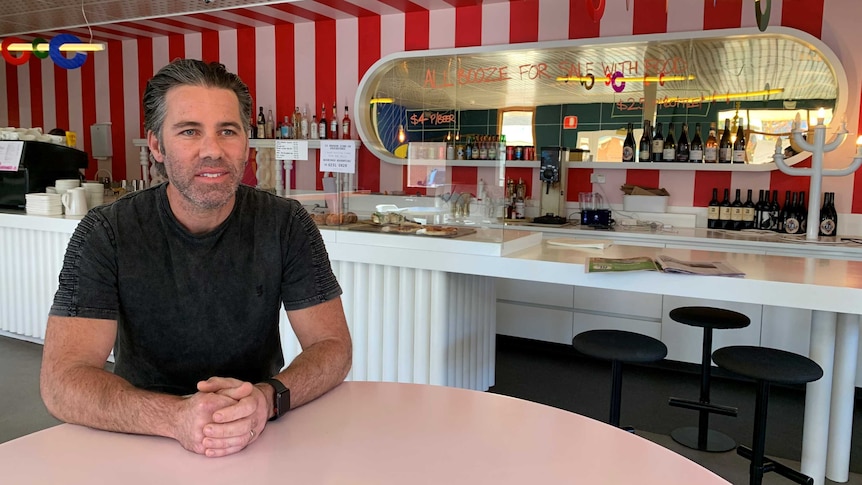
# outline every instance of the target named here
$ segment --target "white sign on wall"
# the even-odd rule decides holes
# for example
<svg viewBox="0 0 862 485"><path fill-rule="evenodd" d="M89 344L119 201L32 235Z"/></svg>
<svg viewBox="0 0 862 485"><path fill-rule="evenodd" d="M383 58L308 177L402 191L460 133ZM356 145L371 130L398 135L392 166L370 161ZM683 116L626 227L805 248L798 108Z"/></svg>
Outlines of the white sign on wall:
<svg viewBox="0 0 862 485"><path fill-rule="evenodd" d="M320 140L320 172L355 173L356 161L356 156L355 141Z"/></svg>

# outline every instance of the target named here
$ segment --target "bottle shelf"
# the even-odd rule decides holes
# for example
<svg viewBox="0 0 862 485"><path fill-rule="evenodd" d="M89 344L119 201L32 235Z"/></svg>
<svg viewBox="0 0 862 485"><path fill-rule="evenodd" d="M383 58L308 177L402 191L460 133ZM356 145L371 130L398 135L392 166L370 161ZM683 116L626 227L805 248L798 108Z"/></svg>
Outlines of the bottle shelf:
<svg viewBox="0 0 862 485"><path fill-rule="evenodd" d="M666 170L689 171L710 171L733 172L767 172L779 170L774 162L759 164L744 164L736 163L730 164L708 163L662 162L580 162L568 162L568 168L583 168L619 170ZM787 165L792 166L809 158L811 154L807 152L802 152L786 160Z"/></svg>
<svg viewBox="0 0 862 485"><path fill-rule="evenodd" d="M298 140L294 140L290 139L286 140L270 139L249 139L249 146L252 148L274 148L277 141L307 141L309 149L319 149L322 141L353 142L355 149L358 149L362 144L360 140L322 140L318 139Z"/></svg>

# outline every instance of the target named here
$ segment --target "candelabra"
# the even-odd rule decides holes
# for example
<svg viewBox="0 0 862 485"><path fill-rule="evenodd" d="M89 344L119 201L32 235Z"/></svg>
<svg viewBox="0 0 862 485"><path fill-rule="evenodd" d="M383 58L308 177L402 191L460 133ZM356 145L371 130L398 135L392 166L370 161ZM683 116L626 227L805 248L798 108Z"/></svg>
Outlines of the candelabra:
<svg viewBox="0 0 862 485"><path fill-rule="evenodd" d="M841 127L830 142L826 142L826 126L824 122L824 115L822 110L818 113L817 124L813 130L813 140L804 140L799 113L794 121L791 136L795 144L803 150L812 153L812 162L810 168L799 168L786 165L780 138L776 141L776 152L773 157L776 166L784 173L794 176L810 176L809 201L807 224L806 240L817 240L819 229L822 176L844 176L855 172L862 164L862 135L857 142L857 151L852 163L843 169L823 169L823 157L825 153L834 150L843 143L847 136L846 122L842 122Z"/></svg>

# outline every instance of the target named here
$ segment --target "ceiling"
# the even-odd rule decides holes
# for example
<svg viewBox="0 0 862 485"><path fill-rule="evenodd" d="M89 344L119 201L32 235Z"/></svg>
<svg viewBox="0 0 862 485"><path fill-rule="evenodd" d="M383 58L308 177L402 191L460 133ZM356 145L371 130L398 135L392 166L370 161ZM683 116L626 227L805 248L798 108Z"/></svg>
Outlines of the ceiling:
<svg viewBox="0 0 862 485"><path fill-rule="evenodd" d="M87 39L91 37L97 41L120 40L199 32L203 30L220 30L290 23L299 23L330 19L352 18L371 15L382 15L421 10L431 10L461 5L481 4L484 0L295 0L273 1L249 0L32 0L20 1L5 0L0 3L0 37L17 36L30 41L36 34L47 37L60 33L72 33Z"/></svg>

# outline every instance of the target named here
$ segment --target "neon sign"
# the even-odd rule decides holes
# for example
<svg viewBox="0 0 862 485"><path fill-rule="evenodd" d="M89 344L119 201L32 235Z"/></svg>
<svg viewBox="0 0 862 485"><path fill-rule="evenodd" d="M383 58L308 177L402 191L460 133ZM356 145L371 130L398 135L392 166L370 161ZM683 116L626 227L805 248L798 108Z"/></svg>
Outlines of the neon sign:
<svg viewBox="0 0 862 485"><path fill-rule="evenodd" d="M75 69L81 67L87 59L86 51L104 50L103 44L85 44L77 37L71 34L60 34L48 41L42 38L36 38L30 44L14 37L5 38L0 45L0 52L7 63L18 66L25 64L29 60L31 55L35 55L38 59L44 59L50 57L57 66L67 69ZM76 52L73 57L67 58L64 52ZM19 52L20 56L15 56L12 52Z"/></svg>

